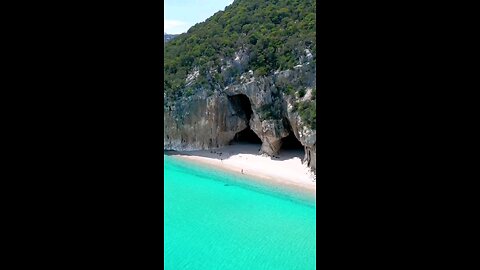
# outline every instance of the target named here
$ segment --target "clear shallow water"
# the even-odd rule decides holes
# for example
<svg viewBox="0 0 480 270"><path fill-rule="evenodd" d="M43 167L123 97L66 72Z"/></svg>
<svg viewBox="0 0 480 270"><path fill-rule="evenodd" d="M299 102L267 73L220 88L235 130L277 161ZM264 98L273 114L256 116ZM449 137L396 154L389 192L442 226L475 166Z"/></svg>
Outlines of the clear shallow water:
<svg viewBox="0 0 480 270"><path fill-rule="evenodd" d="M301 200L294 194L281 194L259 186L254 187L246 186L238 176L183 162L174 157L164 156L165 174L164 193L164 267L168 270L181 270L185 269L204 270L230 269L241 270L246 269L250 270L262 269L267 270L296 269L307 270L316 268L316 212L314 200Z"/></svg>

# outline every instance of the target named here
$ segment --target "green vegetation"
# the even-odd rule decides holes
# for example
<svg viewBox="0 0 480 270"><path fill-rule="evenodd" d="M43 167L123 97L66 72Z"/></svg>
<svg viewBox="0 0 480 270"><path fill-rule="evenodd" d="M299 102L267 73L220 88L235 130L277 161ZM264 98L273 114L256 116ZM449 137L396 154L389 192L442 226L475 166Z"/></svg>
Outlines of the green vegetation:
<svg viewBox="0 0 480 270"><path fill-rule="evenodd" d="M305 122L310 128L315 129L316 129L316 102L314 101L309 101L307 102L299 103L298 106L298 112L303 122Z"/></svg>
<svg viewBox="0 0 480 270"><path fill-rule="evenodd" d="M280 108L274 104L266 104L261 107L260 106L258 113L259 113L259 117L262 121L263 120L277 119L281 117L280 112Z"/></svg>
<svg viewBox="0 0 480 270"><path fill-rule="evenodd" d="M241 74L252 69L254 77L268 76L279 70L293 69L306 54L305 50L309 49L313 57L310 61L310 65L314 66L316 61L316 40L315 19L316 1L312 0L237 0L223 11L218 12L204 22L195 25L186 33L177 36L164 45L164 88L167 99L173 100L194 95L198 91L207 91L210 95L214 89L220 89L230 84L239 83ZM313 88L311 101L293 103L293 109L310 128L316 129L316 88ZM307 74L302 74L293 82L287 79L275 82L280 92L295 99L302 98L306 95L305 86L301 83L309 81ZM266 105L259 109L259 117L263 120L281 118L281 103L276 101L281 99L278 95L272 104ZM236 53L246 54L248 61L242 65L228 65L236 57ZM198 70L198 76L187 84L186 79L194 70Z"/></svg>
<svg viewBox="0 0 480 270"><path fill-rule="evenodd" d="M197 66L200 70L200 74L191 87L195 89L212 87L216 85L224 86L238 81L240 73L245 72L232 66L221 72L221 66L226 67L226 61L234 58L235 52L244 51L249 55L247 70L253 70L255 76L264 76L272 74L276 70L284 70L289 69L298 64L298 59L305 54L305 49L309 49L315 58L316 53L315 30L315 18L316 0L274 0L270 1L254 0L238 0L224 10L218 12L204 22L194 26L186 33L178 36L164 45L164 60L165 90L168 97L178 97L183 95L178 93L179 89L184 89L186 76Z"/></svg>

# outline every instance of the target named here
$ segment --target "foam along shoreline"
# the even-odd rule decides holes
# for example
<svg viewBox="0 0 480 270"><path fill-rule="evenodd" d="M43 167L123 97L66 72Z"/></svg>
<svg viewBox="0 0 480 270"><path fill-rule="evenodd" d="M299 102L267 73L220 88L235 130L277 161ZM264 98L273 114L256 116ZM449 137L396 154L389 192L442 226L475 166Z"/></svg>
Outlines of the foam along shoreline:
<svg viewBox="0 0 480 270"><path fill-rule="evenodd" d="M235 144L220 149L210 150L186 151L165 151L165 154L196 163L235 173L242 174L262 183L302 193L306 195L315 197L316 189L315 176L304 163L302 165L303 151L299 150L285 150L280 153L277 158L259 155L258 152L260 145L250 144Z"/></svg>

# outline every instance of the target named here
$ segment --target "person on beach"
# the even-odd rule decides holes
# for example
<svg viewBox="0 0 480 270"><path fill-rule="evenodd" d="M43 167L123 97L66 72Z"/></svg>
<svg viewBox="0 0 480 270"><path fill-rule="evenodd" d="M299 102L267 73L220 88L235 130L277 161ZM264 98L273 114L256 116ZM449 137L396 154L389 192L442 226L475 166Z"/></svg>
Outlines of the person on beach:
<svg viewBox="0 0 480 270"><path fill-rule="evenodd" d="M244 174L243 169L241 169L241 173Z"/></svg>

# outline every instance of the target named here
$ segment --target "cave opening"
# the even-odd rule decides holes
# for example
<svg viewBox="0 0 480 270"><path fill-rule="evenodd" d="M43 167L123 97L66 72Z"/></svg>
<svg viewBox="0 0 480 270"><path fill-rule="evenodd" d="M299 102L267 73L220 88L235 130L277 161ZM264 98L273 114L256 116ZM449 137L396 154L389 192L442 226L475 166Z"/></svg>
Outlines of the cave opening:
<svg viewBox="0 0 480 270"><path fill-rule="evenodd" d="M285 160L293 158L298 158L301 160L303 160L305 156L305 149L304 147L296 137L293 132L290 128L290 132L288 136L281 139L281 145L279 151L278 156L274 155L274 159L275 158L282 160Z"/></svg>
<svg viewBox="0 0 480 270"><path fill-rule="evenodd" d="M229 143L232 144L237 143L258 144L262 144L261 140L250 127L250 120L253 112L251 104L249 99L246 95L242 94L236 94L238 95L229 96L228 98L236 114L240 116L246 120L247 127L243 130L235 134L234 139Z"/></svg>
<svg viewBox="0 0 480 270"><path fill-rule="evenodd" d="M282 139L282 144L281 149L286 150L302 150L303 152L304 148L303 146L300 142L296 137L293 132L292 130L289 135L286 137Z"/></svg>
<svg viewBox="0 0 480 270"><path fill-rule="evenodd" d="M305 149L304 147L295 135L291 126L288 120L284 119L286 121L285 124L289 131L289 135L286 137L282 138L279 153L283 159L295 158L299 158L303 161L305 154Z"/></svg>
<svg viewBox="0 0 480 270"><path fill-rule="evenodd" d="M261 146L262 142L261 139L253 132L249 126L247 128L241 131L236 134L234 139L233 139L232 143L239 143L256 144L260 144Z"/></svg>

